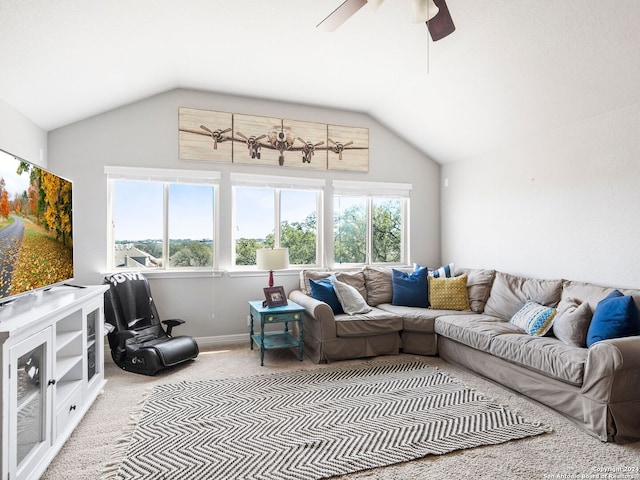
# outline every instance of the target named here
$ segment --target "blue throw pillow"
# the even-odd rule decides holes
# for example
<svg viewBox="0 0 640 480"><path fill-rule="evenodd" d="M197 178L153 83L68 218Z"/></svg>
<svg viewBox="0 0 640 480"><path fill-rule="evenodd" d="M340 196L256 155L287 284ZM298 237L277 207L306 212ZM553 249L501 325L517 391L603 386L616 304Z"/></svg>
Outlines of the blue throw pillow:
<svg viewBox="0 0 640 480"><path fill-rule="evenodd" d="M395 305L429 308L428 290L427 267L422 267L410 274L396 269L392 269L392 286L393 290L392 299L392 304Z"/></svg>
<svg viewBox="0 0 640 480"><path fill-rule="evenodd" d="M586 343L587 347L601 340L631 336L640 335L640 313L632 296L624 296L619 290L615 290L598 303L588 330Z"/></svg>
<svg viewBox="0 0 640 480"><path fill-rule="evenodd" d="M330 277L325 279L315 280L309 279L311 294L313 298L327 303L332 309L335 315L344 313L343 309L336 294Z"/></svg>

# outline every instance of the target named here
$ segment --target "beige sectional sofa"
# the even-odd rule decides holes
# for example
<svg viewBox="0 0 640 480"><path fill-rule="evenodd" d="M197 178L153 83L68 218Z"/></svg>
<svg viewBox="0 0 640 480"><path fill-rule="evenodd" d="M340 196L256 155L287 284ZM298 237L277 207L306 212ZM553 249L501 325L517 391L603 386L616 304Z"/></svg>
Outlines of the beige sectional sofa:
<svg viewBox="0 0 640 480"><path fill-rule="evenodd" d="M492 270L472 269L457 269L456 275L466 274L469 310L461 311L392 305L391 267L367 267L357 272L329 272L301 271L300 290L293 290L288 297L305 308L304 331L305 352L315 363L320 363L404 352L423 355L438 355L447 361L484 376L545 405L564 415L601 440L621 443L640 440L640 335L600 341L587 348L567 344L552 335L532 336L508 321L529 300L554 308L564 299L574 299L581 304L587 302L592 313L598 303L615 288L564 280L545 280L520 277ZM312 297L308 280L331 276L354 287L372 308L368 313L351 315L343 314L335 315L329 305ZM640 304L640 290L618 289L625 295L633 296L636 304Z"/></svg>

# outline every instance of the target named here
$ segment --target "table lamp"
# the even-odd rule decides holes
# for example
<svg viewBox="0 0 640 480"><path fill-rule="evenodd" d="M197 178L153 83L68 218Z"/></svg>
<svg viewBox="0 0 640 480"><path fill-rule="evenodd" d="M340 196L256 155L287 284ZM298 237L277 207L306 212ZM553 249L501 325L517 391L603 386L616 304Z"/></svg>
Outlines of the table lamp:
<svg viewBox="0 0 640 480"><path fill-rule="evenodd" d="M289 266L289 252L288 248L266 248L256 250L257 268L261 270L269 271L269 287L273 287L274 283L273 272L274 270L287 269Z"/></svg>

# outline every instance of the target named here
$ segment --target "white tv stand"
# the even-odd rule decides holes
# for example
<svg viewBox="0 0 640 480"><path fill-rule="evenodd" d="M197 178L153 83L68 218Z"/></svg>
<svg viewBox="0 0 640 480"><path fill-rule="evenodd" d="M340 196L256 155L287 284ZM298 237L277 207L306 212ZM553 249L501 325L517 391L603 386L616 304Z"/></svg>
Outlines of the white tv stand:
<svg viewBox="0 0 640 480"><path fill-rule="evenodd" d="M1 412L2 452L0 462L1 480L38 479L71 434L104 386L104 293L109 287L101 285L82 288L60 286L19 298L14 302L0 306L0 329L1 367L0 382L2 395L0 399Z"/></svg>

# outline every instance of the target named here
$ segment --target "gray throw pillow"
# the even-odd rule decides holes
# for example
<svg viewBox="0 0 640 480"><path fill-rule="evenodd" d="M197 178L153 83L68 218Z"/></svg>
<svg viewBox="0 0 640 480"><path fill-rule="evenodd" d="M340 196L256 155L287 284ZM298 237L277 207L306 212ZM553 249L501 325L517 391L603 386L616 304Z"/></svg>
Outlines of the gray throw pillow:
<svg viewBox="0 0 640 480"><path fill-rule="evenodd" d="M332 282L337 297L345 313L351 315L370 312L373 309L367 304L362 296L357 289L345 283L336 280Z"/></svg>
<svg viewBox="0 0 640 480"><path fill-rule="evenodd" d="M586 348L586 340L587 334L592 317L592 310L587 302L580 303L576 300L572 298L563 298L558 306L558 312L555 318L553 326L553 333L555 337L567 344L578 347Z"/></svg>

